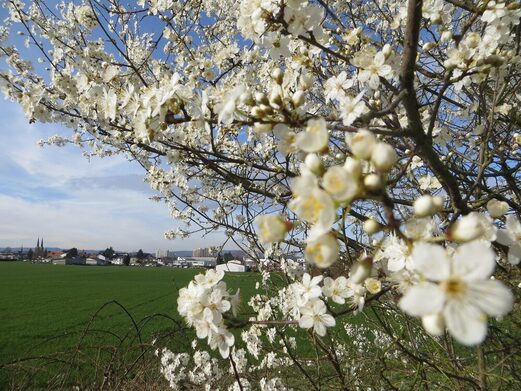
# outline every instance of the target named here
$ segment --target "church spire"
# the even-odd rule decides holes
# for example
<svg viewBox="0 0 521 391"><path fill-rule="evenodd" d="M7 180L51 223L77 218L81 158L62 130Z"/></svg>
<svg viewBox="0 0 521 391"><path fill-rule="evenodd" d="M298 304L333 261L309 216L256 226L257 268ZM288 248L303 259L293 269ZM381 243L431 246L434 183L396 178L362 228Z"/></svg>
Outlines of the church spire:
<svg viewBox="0 0 521 391"><path fill-rule="evenodd" d="M36 249L37 251L39 249L40 245L39 237L38 237Z"/></svg>

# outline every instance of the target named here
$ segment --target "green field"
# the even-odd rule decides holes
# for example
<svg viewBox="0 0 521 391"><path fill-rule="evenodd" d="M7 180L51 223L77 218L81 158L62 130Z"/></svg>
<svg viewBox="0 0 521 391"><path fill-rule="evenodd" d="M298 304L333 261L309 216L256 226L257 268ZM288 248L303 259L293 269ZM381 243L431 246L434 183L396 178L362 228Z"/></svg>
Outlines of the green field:
<svg viewBox="0 0 521 391"><path fill-rule="evenodd" d="M12 379L23 380L28 388L38 385L54 388L48 379L53 379L55 386L80 384L78 379L88 379L92 381L102 375L101 371L111 371L129 375L139 365L128 364L145 356L143 346L148 346L148 353L154 350L150 343L154 337L158 339L158 345L174 340L176 344L189 343L193 336L193 332L184 328L176 309L177 290L185 285L201 270L187 269L127 267L64 266L15 262L0 262L0 389L13 387ZM225 279L233 290L239 288L247 297L252 290L256 279L256 274L227 275Z"/></svg>
<svg viewBox="0 0 521 391"><path fill-rule="evenodd" d="M156 349L166 347L173 351L192 353L191 343L196 333L184 325L176 310L177 292L202 270L140 267L63 266L14 262L0 262L0 390L70 390L74 388L80 390L168 390L168 385L159 371L159 360L154 354ZM358 315L349 314L337 319L337 326L329 331L328 336L343 341L346 347L345 363L364 363L364 370L356 375L364 377L364 383L382 387L377 373L385 373L387 379L395 384L396 389L415 389L415 364L404 365L404 355L386 356L387 352L397 348L395 341L406 340L406 332L423 342L414 348L414 354L427 358L440 357L437 366L425 368L425 376L435 385L453 383L441 371L453 372L451 361L443 357L443 345L422 332L419 322L392 311L386 302L373 301ZM520 336L518 316L510 316L501 321L501 330L492 319L489 334L495 337L484 345L492 390L502 382L513 386L505 389L518 389L517 369L520 362L519 344ZM314 361L318 354L313 344L314 334L301 329L289 330L285 333L297 341L295 353L305 362L314 362L307 369L317 375L334 376L334 369L322 356L319 367ZM239 287L244 301L249 299L260 276L255 273L231 273L224 277L233 293ZM474 349L453 344L454 350L465 364L466 375L475 378L479 368ZM286 382L298 390L310 389L303 379L287 368ZM357 337L352 339L343 328L346 324L356 329ZM387 330L394 338L375 343ZM504 373L495 368L505 361L510 369ZM249 315L248 307L244 306L240 312L243 319ZM234 329L238 342L241 329ZM276 282L280 276L275 273L272 279ZM454 343L449 339L444 339L443 344ZM462 383L462 390L469 384Z"/></svg>

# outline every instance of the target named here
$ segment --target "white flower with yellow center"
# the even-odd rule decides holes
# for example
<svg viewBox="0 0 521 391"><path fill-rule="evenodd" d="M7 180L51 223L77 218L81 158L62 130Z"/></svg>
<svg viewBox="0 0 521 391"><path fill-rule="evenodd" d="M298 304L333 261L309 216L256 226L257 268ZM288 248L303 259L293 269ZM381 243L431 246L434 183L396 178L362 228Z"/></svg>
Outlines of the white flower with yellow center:
<svg viewBox="0 0 521 391"><path fill-rule="evenodd" d="M262 243L268 243L279 242L283 240L290 227L290 223L284 220L281 216L275 215L261 215L256 218L255 221L259 228L259 236Z"/></svg>
<svg viewBox="0 0 521 391"><path fill-rule="evenodd" d="M376 90L380 84L380 77L384 78L392 76L392 67L385 63L386 58L384 52L378 52L375 56L373 60L368 66L361 70L358 76L358 80L362 83L367 83L368 87L374 90Z"/></svg>
<svg viewBox="0 0 521 391"><path fill-rule="evenodd" d="M361 191L361 187L359 181L355 178L342 166L333 166L328 169L323 178L323 187L331 196L335 200L341 202L353 200Z"/></svg>
<svg viewBox="0 0 521 391"><path fill-rule="evenodd" d="M364 285L368 292L372 294L375 294L381 291L382 285L381 286L381 281L375 278L369 278L364 281Z"/></svg>
<svg viewBox="0 0 521 391"><path fill-rule="evenodd" d="M209 337L209 344L212 349L218 348L220 353L223 358L228 358L230 349L230 347L234 345L235 339L233 334L224 328L218 328L216 332L212 332Z"/></svg>
<svg viewBox="0 0 521 391"><path fill-rule="evenodd" d="M329 231L336 219L336 210L333 201L327 192L326 192L316 187L306 191L295 199L291 200L288 206L299 217L312 225L309 235L310 238L317 237Z"/></svg>
<svg viewBox="0 0 521 391"><path fill-rule="evenodd" d="M200 286L204 288L208 289L214 286L220 281L221 281L224 276L224 272L222 270L218 271L213 269L209 269L205 274L199 274L194 277L195 282Z"/></svg>
<svg viewBox="0 0 521 391"><path fill-rule="evenodd" d="M384 241L381 248L374 257L374 261L387 260L387 269L391 272L397 272L404 269L411 270L411 263L409 250L406 242L401 239L402 238L397 237L395 233L391 233Z"/></svg>
<svg viewBox="0 0 521 391"><path fill-rule="evenodd" d="M298 307L302 307L306 305L309 300L317 298L322 295L322 289L319 285L323 278L323 276L319 275L312 278L308 273L304 273L302 278L302 282L293 284L292 289L295 299L295 303Z"/></svg>
<svg viewBox="0 0 521 391"><path fill-rule="evenodd" d="M444 248L438 245L423 243L416 244L411 255L414 268L426 281L410 288L399 302L402 310L410 315L423 317L424 324L429 325L428 332L435 333L443 328L438 326L443 321L450 333L460 342L466 345L473 345L481 343L485 339L487 328L487 316L503 316L511 310L513 302L513 295L500 281L489 279L495 267L495 255L488 245L482 242L470 242L458 247L451 258Z"/></svg>
<svg viewBox="0 0 521 391"><path fill-rule="evenodd" d="M307 329L312 328L315 333L320 336L326 336L327 327L331 327L335 326L336 322L334 318L329 314L327 314L327 310L326 306L323 301L319 299L316 299L309 302L305 307L301 308L301 316L299 320L299 327Z"/></svg>
<svg viewBox="0 0 521 391"><path fill-rule="evenodd" d="M349 289L347 277L341 276L335 279L328 277L324 278L323 290L324 296L329 297L336 303L341 304L345 304L345 299L351 296L353 292Z"/></svg>
<svg viewBox="0 0 521 391"><path fill-rule="evenodd" d="M307 260L313 264L320 268L326 268L332 265L338 259L339 253L339 247L338 242L334 234L330 233L327 233L308 241L304 253Z"/></svg>
<svg viewBox="0 0 521 391"><path fill-rule="evenodd" d="M357 119L363 114L368 111L365 103L362 99L365 92L364 90L355 97L350 97L346 96L341 99L340 110L340 115L343 121L343 124L347 126L351 125Z"/></svg>
<svg viewBox="0 0 521 391"><path fill-rule="evenodd" d="M297 134L295 143L300 150L310 153L315 152L319 152L323 151L327 148L329 140L329 136L326 122L322 117L317 119L310 119L307 124L305 131Z"/></svg>
<svg viewBox="0 0 521 391"><path fill-rule="evenodd" d="M333 99L340 100L346 96L346 90L350 88L353 84L352 80L348 79L346 71L342 71L338 76L334 76L329 79L325 82L325 89L326 103Z"/></svg>

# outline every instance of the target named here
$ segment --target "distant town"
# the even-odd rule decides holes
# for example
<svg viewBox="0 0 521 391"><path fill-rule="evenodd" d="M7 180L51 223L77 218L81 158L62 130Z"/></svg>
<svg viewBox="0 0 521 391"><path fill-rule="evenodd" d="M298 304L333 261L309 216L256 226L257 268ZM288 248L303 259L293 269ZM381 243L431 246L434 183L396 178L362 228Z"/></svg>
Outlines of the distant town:
<svg viewBox="0 0 521 391"><path fill-rule="evenodd" d="M114 265L140 267L206 268L214 268L232 272L257 271L259 263L270 270L277 270L281 267L279 263L268 259L255 260L247 258L243 252L238 250L220 250L214 247L206 248L198 248L191 251L175 251L158 249L155 253L148 253L141 250L134 252L115 251L111 246L103 250L80 250L74 247L69 249L51 248L45 247L44 239L37 238L35 247L24 248L24 246L17 248L6 247L0 250L0 261L19 261L37 263L48 263L58 265L72 265L99 266ZM298 263L303 263L304 259L295 259Z"/></svg>

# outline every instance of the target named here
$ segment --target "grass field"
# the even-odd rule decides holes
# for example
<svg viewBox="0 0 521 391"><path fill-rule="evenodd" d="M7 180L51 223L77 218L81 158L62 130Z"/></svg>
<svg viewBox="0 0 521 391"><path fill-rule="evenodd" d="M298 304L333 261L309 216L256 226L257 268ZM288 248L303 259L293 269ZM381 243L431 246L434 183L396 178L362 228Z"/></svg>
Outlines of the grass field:
<svg viewBox="0 0 521 391"><path fill-rule="evenodd" d="M20 378L27 370L27 385L46 381L52 373L57 371L72 378L70 366L70 358L79 365L76 369L89 377L91 372L100 371L96 363L107 362L107 356L116 350L138 354L139 338L144 343L148 343L155 337L166 336L183 326L176 309L177 292L179 288L186 285L201 270L160 268L65 266L12 262L1 262L0 270L0 389L7 385L7 379L13 376ZM253 289L257 276L253 274L227 275L225 279L233 290L240 288L246 300ZM183 342L189 342L190 338L183 338ZM191 330L186 334L191 337Z"/></svg>
<svg viewBox="0 0 521 391"><path fill-rule="evenodd" d="M153 352L158 348L166 347L175 352L191 352L190 342L196 337L194 331L183 324L176 310L177 292L202 270L159 268L75 266L62 266L13 262L0 262L0 390L71 390L75 386L80 390L167 390L168 386L159 371L159 361ZM390 348L396 349L394 341L374 343L385 327L392 330L393 338L403 339L406 333L419 336L422 343L417 347L412 347L418 356L437 359L443 352L443 344L454 343L450 339L440 342L424 335L417 320L395 315L381 307L377 318L373 307L386 305L375 301L370 304L364 312L358 315L349 314L337 320L337 326L330 330L331 335L343 340L349 350L345 357L358 364L364 362L364 371L356 376L364 376L364 383L379 385L377 373L385 373L389 381L394 382L397 389L415 389L416 380L410 376L411 367L404 365L404 355L386 356ZM491 381L496 378L516 386L504 389L519 389L517 379L512 380L519 364L519 321L516 315L501 321L501 328L496 328L492 319L489 334L495 334L495 342L484 345ZM255 273L234 273L224 276L233 293L239 287L245 303L253 293L255 283L261 277ZM313 335L303 330L286 330L288 336L295 337L297 342L296 354L305 362L311 363L317 355L313 343ZM472 378L479 368L474 349L455 344L453 349L465 364ZM433 384L443 384L447 379L437 366L429 369L427 376ZM288 369L287 380L297 390L307 390L309 385L300 387L304 381ZM333 366L325 366L323 359L315 371L323 376L334 375ZM344 330L344 324L357 328L357 337L353 339ZM439 363L448 373L453 371L451 361L439 359ZM508 374L496 369L498 363L507 362L510 367ZM236 338L239 342L240 329L235 329ZM316 364L311 364L308 369L314 373ZM273 274L273 279L277 281L280 276ZM201 342L202 348L207 348L206 342Z"/></svg>

